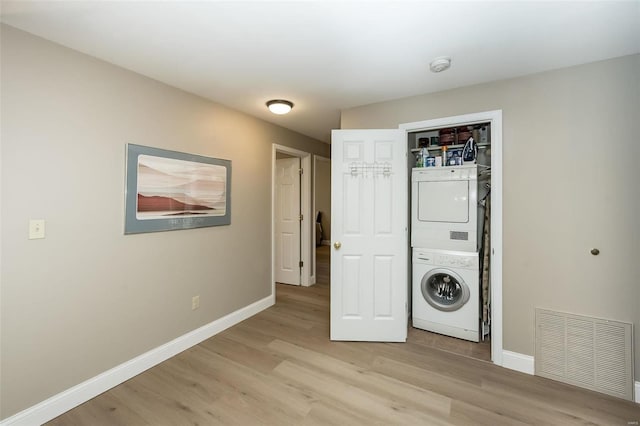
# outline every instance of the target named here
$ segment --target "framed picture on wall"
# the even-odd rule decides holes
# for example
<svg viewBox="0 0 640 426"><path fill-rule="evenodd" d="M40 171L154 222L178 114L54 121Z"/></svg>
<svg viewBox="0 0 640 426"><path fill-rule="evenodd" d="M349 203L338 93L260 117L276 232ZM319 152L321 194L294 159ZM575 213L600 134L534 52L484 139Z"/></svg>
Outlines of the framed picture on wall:
<svg viewBox="0 0 640 426"><path fill-rule="evenodd" d="M126 149L125 222L125 234L129 234L217 226L230 224L231 212L231 161L132 144L127 144Z"/></svg>

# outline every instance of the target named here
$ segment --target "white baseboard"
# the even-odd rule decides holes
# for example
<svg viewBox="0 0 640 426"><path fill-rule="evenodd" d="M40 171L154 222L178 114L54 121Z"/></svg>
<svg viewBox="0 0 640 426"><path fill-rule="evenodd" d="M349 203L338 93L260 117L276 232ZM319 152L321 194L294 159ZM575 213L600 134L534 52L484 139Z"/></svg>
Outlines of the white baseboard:
<svg viewBox="0 0 640 426"><path fill-rule="evenodd" d="M640 382L636 380L635 385L634 394L636 403L640 404Z"/></svg>
<svg viewBox="0 0 640 426"><path fill-rule="evenodd" d="M273 294L250 305L229 314L132 359L47 399L0 422L0 426L16 426L42 424L110 389L187 349L252 316L271 306L276 302Z"/></svg>
<svg viewBox="0 0 640 426"><path fill-rule="evenodd" d="M330 240L322 240L321 243L321 245L328 246L332 245L331 244Z"/></svg>
<svg viewBox="0 0 640 426"><path fill-rule="evenodd" d="M532 375L534 374L534 357L514 352L503 350L502 353L502 367L518 371L524 373Z"/></svg>

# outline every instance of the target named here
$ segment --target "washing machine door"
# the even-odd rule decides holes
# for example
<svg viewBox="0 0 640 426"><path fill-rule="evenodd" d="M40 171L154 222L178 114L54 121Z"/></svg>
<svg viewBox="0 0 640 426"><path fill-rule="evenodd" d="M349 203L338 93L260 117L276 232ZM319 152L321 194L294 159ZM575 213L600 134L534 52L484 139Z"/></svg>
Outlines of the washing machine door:
<svg viewBox="0 0 640 426"><path fill-rule="evenodd" d="M424 298L432 307L441 311L455 311L459 309L468 302L470 295L470 291L468 286L459 275L450 269L438 268L429 271L421 280L421 291Z"/></svg>

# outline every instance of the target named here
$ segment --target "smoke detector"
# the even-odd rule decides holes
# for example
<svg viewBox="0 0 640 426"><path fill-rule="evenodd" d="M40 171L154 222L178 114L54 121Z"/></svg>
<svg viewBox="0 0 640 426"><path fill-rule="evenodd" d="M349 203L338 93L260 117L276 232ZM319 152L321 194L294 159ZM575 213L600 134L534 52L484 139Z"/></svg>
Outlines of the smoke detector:
<svg viewBox="0 0 640 426"><path fill-rule="evenodd" d="M430 70L435 73L438 73L446 70L450 67L451 63L451 59L448 57L438 57L433 60L430 64Z"/></svg>

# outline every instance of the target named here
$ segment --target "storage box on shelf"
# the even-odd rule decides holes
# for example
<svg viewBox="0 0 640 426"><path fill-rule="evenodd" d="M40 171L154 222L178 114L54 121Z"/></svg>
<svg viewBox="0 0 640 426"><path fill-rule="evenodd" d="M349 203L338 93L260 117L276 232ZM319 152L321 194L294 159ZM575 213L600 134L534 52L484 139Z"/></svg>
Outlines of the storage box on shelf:
<svg viewBox="0 0 640 426"><path fill-rule="evenodd" d="M464 143L461 144L447 145L447 149L451 150L452 149L460 149L464 148ZM430 146L426 148L429 152L436 151L441 151L442 147L443 146ZM491 146L490 142L488 143L478 144L479 149L480 148L486 148ZM414 153L420 152L423 148L412 148L410 151Z"/></svg>
<svg viewBox="0 0 640 426"><path fill-rule="evenodd" d="M418 136L416 140L416 148L411 149L411 152L416 153L425 148L431 153L441 152L443 145L450 149L464 148L465 144L472 136L480 149L490 147L490 137L489 135L490 123L479 123L481 124L466 125L453 128L445 128L423 133ZM436 133L439 136L435 137Z"/></svg>

